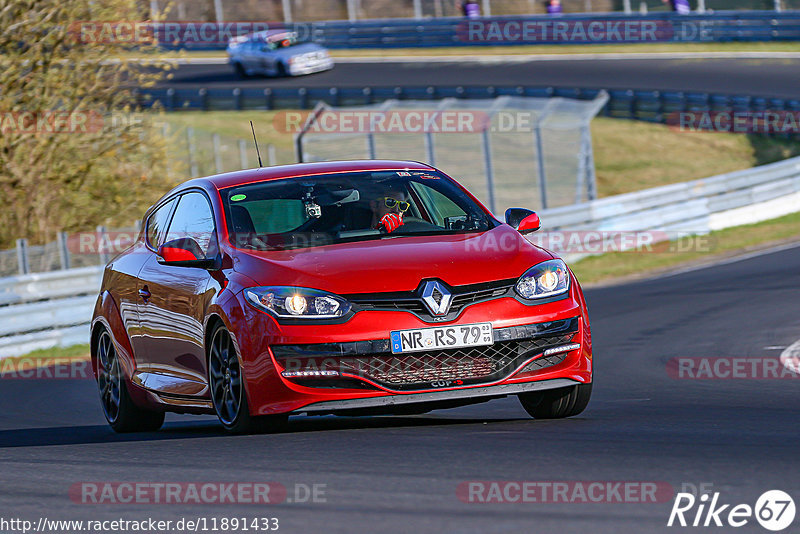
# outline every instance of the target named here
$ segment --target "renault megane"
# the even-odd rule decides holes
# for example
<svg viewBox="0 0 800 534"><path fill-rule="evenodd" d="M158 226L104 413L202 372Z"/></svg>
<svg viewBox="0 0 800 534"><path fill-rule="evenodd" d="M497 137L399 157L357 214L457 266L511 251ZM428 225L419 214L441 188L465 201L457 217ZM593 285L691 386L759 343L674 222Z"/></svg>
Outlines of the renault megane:
<svg viewBox="0 0 800 534"><path fill-rule="evenodd" d="M166 412L215 414L228 431L245 432L276 429L292 414L414 414L514 395L534 418L563 418L581 413L588 404L592 388L592 352L589 319L580 284L561 258L528 242L523 235L540 229L536 213L520 208L508 209L502 223L454 179L426 164L396 161L357 161L304 164L249 170L190 180L171 191L146 212L138 241L106 266L91 328L92 362L107 423L118 432L158 430Z"/></svg>

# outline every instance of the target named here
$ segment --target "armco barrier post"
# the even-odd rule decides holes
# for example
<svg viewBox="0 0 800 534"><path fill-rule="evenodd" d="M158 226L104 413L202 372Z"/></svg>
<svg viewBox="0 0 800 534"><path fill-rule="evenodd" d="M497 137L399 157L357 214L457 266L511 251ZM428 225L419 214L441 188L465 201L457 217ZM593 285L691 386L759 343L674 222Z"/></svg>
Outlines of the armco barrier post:
<svg viewBox="0 0 800 534"><path fill-rule="evenodd" d="M273 144L269 144L267 148L268 152L268 160L269 166L273 166L277 165L276 149L274 145Z"/></svg>
<svg viewBox="0 0 800 534"><path fill-rule="evenodd" d="M21 238L16 240L16 244L18 264L18 270L19 274L28 274L30 271L28 257L28 244L27 239Z"/></svg>

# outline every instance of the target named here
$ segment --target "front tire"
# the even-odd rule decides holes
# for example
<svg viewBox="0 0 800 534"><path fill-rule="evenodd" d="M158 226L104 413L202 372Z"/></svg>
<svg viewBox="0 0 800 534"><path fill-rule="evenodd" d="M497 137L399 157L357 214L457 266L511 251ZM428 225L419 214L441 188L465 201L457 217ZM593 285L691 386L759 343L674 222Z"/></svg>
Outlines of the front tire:
<svg viewBox="0 0 800 534"><path fill-rule="evenodd" d="M263 416L255 417L251 416L244 385L244 379L236 350L229 332L224 325L220 323L214 329L210 337L211 341L208 350L209 383L214 409L221 423L227 431L235 434L258 433L274 431L283 427L289 418L285 415Z"/></svg>
<svg viewBox="0 0 800 534"><path fill-rule="evenodd" d="M234 63L234 68L235 72L239 78L244 79L245 79L249 78L248 74L246 70L242 64L238 62Z"/></svg>
<svg viewBox="0 0 800 534"><path fill-rule="evenodd" d="M157 431L164 424L165 412L154 412L140 408L134 404L130 396L113 340L109 332L104 327L98 337L96 345L97 379L101 402L106 420L114 431L118 433Z"/></svg>
<svg viewBox="0 0 800 534"><path fill-rule="evenodd" d="M524 409L533 417L537 419L555 419L575 416L584 411L590 400L593 382L563 388L519 394L518 397Z"/></svg>
<svg viewBox="0 0 800 534"><path fill-rule="evenodd" d="M288 75L288 70L286 66L283 62L279 62L277 65L276 77L281 78L287 77Z"/></svg>

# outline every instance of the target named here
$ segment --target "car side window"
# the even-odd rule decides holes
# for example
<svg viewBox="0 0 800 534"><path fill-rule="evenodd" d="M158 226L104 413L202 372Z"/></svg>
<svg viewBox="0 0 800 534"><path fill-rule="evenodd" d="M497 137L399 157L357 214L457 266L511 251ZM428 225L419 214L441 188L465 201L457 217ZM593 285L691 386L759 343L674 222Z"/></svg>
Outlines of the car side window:
<svg viewBox="0 0 800 534"><path fill-rule="evenodd" d="M151 214L147 221L146 232L146 238L148 243L152 248L156 249L164 242L164 238L172 209L176 200L174 198L159 208Z"/></svg>
<svg viewBox="0 0 800 534"><path fill-rule="evenodd" d="M196 241L205 258L215 256L217 249L217 241L212 210L207 198L200 192L191 192L181 196L169 227L168 236L168 241L179 239L190 238Z"/></svg>

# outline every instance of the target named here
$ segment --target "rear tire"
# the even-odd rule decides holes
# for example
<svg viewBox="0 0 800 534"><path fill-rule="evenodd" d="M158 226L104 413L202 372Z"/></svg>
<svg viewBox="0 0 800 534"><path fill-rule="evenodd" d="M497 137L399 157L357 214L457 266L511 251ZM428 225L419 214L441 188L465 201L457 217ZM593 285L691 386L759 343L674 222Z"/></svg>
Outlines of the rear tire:
<svg viewBox="0 0 800 534"><path fill-rule="evenodd" d="M244 385L244 380L237 353L229 332L223 324L219 322L213 330L210 338L211 342L208 348L208 360L209 382L214 410L227 432L235 434L243 434L272 432L282 429L288 421L288 415L251 416Z"/></svg>
<svg viewBox="0 0 800 534"><path fill-rule="evenodd" d="M164 424L165 412L156 412L143 409L134 404L127 389L127 385L112 338L107 330L103 328L98 337L96 345L97 379L101 402L106 420L114 431L118 433L157 431Z"/></svg>
<svg viewBox="0 0 800 534"><path fill-rule="evenodd" d="M555 419L575 416L584 411L590 401L593 383L588 383L563 388L519 394L519 399L524 409L533 417L537 419Z"/></svg>

